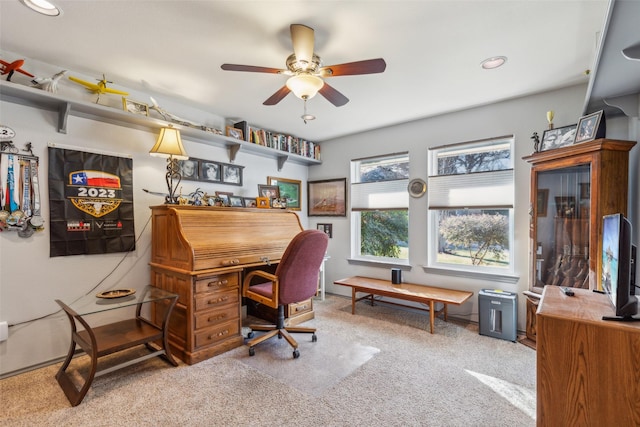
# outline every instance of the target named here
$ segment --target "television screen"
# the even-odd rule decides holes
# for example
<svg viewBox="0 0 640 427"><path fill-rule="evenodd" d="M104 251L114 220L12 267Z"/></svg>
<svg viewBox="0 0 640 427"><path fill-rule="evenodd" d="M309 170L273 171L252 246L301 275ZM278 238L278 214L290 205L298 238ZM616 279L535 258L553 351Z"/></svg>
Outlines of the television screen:
<svg viewBox="0 0 640 427"><path fill-rule="evenodd" d="M607 295L615 311L615 317L602 317L607 320L638 320L631 317L637 313L637 300L632 291L633 282L631 276L631 266L633 262L631 239L631 224L622 214L604 215L603 220L602 243L602 255L601 288Z"/></svg>

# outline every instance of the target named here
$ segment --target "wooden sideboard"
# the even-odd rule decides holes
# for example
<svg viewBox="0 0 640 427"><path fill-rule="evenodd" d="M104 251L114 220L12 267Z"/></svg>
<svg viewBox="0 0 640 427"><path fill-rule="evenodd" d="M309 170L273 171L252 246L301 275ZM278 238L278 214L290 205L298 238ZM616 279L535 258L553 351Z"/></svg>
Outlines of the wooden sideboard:
<svg viewBox="0 0 640 427"><path fill-rule="evenodd" d="M584 289L573 289L575 296L565 296L557 286L545 286L537 313L537 426L640 426L640 322L601 321L603 315L613 315L613 309L605 295Z"/></svg>
<svg viewBox="0 0 640 427"><path fill-rule="evenodd" d="M178 294L178 299L169 324L169 341L173 354L188 364L197 363L243 344L241 310L241 286L245 269L278 263L291 239L303 229L296 214L287 210L160 205L152 207L152 230L151 285ZM313 317L310 303L309 308L305 314L307 318Z"/></svg>

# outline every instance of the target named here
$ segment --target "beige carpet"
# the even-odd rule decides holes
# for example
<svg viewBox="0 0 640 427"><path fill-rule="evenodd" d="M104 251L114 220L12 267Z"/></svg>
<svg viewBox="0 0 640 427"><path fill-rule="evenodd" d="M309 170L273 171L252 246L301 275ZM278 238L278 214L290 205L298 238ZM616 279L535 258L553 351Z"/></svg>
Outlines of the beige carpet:
<svg viewBox="0 0 640 427"><path fill-rule="evenodd" d="M325 302L316 302L316 319L306 323L318 328L318 341L311 344L309 335L299 335L301 357L292 360L290 348L283 339L256 346L256 355L250 358L244 346L195 365L172 367L157 358L97 378L82 404L72 408L53 378L58 366L51 366L0 381L2 399L1 426L105 426L124 425L147 426L274 426L535 426L535 352L526 346L478 335L476 326L436 320L436 334L429 334L425 314L384 306L371 307L359 302L356 316L350 314L350 299L330 295Z"/></svg>

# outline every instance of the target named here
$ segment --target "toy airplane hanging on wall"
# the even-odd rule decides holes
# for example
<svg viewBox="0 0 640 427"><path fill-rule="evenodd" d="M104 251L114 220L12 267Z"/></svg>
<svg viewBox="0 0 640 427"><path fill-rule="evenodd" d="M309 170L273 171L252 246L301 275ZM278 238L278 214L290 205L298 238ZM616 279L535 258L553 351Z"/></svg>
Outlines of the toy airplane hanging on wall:
<svg viewBox="0 0 640 427"><path fill-rule="evenodd" d="M70 80L82 85L88 90L98 95L95 103L98 103L101 94L107 93L108 94L116 94L121 95L128 96L128 92L121 91L113 89L107 87L107 83L112 83L111 81L107 81L104 74L102 80L98 79L98 84L92 83L72 76L68 76Z"/></svg>
<svg viewBox="0 0 640 427"><path fill-rule="evenodd" d="M24 64L24 60L22 59L16 60L10 63L7 62L0 59L0 65L2 69L1 75L8 74L6 79L8 82L16 71L33 78L35 76L21 69Z"/></svg>

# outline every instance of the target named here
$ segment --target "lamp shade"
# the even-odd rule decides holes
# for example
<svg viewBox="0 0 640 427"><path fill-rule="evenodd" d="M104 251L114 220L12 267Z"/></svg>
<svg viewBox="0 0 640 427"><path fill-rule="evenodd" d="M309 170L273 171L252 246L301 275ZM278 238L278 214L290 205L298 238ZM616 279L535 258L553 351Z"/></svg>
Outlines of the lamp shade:
<svg viewBox="0 0 640 427"><path fill-rule="evenodd" d="M178 160L185 160L189 158L185 151L182 143L180 133L178 129L169 126L169 127L162 128L156 143L150 151L150 155L161 157L171 157Z"/></svg>
<svg viewBox="0 0 640 427"><path fill-rule="evenodd" d="M313 98L324 85L324 81L319 77L309 74L302 73L291 77L287 80L286 85L298 98L305 99Z"/></svg>

